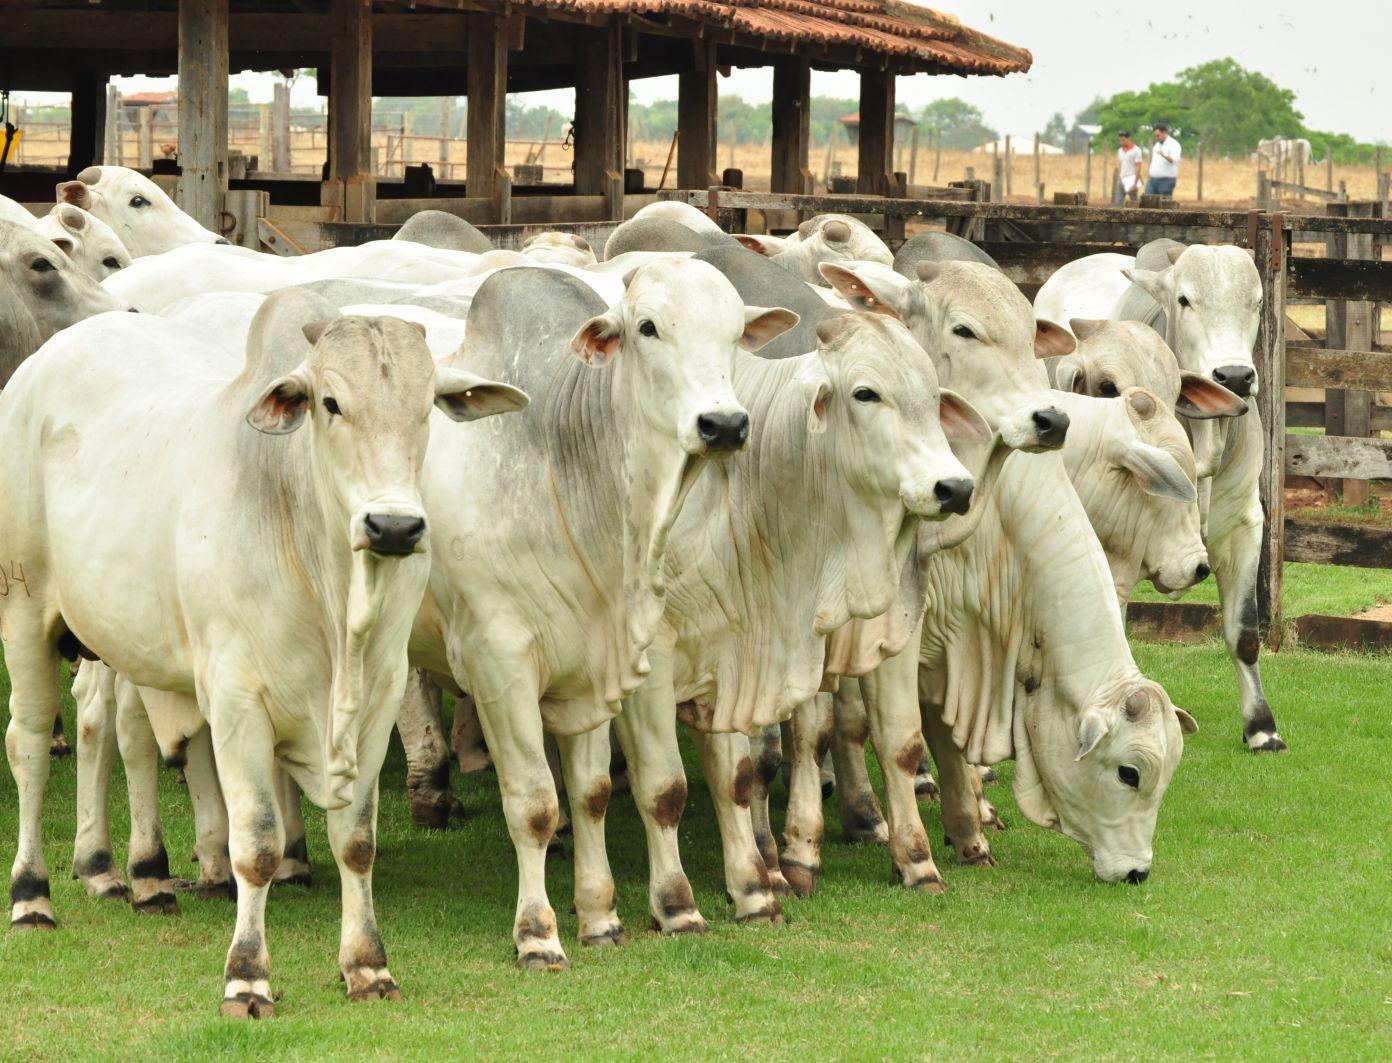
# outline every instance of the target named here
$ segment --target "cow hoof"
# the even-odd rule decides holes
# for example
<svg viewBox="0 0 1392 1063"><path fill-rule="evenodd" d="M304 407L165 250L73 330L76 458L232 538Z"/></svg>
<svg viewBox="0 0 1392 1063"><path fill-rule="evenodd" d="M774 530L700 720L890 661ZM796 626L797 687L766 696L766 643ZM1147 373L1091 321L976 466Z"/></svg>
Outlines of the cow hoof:
<svg viewBox="0 0 1392 1063"><path fill-rule="evenodd" d="M983 814L983 826L1001 832L1007 830L1007 825L1000 816L994 806L987 805L987 809Z"/></svg>
<svg viewBox="0 0 1392 1063"><path fill-rule="evenodd" d="M994 784L999 780L993 767L978 767L980 778L983 784L988 785Z"/></svg>
<svg viewBox="0 0 1392 1063"><path fill-rule="evenodd" d="M779 865L794 896L801 898L805 898L812 895L815 891L819 877L820 869L800 862L789 860L783 860Z"/></svg>
<svg viewBox="0 0 1392 1063"><path fill-rule="evenodd" d="M58 734L53 737L50 746L50 757L57 759L65 758L71 755L72 750L64 734Z"/></svg>
<svg viewBox="0 0 1392 1063"><path fill-rule="evenodd" d="M1253 753L1282 752L1288 751L1288 746L1276 732L1257 732L1245 740L1248 749Z"/></svg>
<svg viewBox="0 0 1392 1063"><path fill-rule="evenodd" d="M939 787L931 774L925 773L916 777L914 785L915 794L920 798L931 800L938 800L940 796Z"/></svg>
<svg viewBox="0 0 1392 1063"><path fill-rule="evenodd" d="M766 923L777 925L784 923L781 907L777 901L771 899L769 904L755 911L737 915L734 921L739 925L746 925L756 923Z"/></svg>
<svg viewBox="0 0 1392 1063"><path fill-rule="evenodd" d="M786 896L792 894L792 887L780 868L775 868L768 871L769 888L774 896Z"/></svg>
<svg viewBox="0 0 1392 1063"><path fill-rule="evenodd" d="M482 747L475 747L457 752L456 758L458 769L461 774L472 774L493 770L493 763L486 749Z"/></svg>
<svg viewBox="0 0 1392 1063"><path fill-rule="evenodd" d="M456 795L451 791L436 791L434 792L421 792L411 795L410 806L412 821L418 826L434 830L448 830L455 820L463 820L465 816L464 807Z"/></svg>
<svg viewBox="0 0 1392 1063"><path fill-rule="evenodd" d="M357 1002L385 1000L400 1000L402 996L399 988L387 969L363 966L339 972L347 988L347 996L350 1001Z"/></svg>
<svg viewBox="0 0 1392 1063"><path fill-rule="evenodd" d="M544 946L531 947L525 952L519 953L516 964L519 969L529 972L560 972L569 970L570 964L564 953L558 949L554 950Z"/></svg>
<svg viewBox="0 0 1392 1063"><path fill-rule="evenodd" d="M195 895L200 900L236 900L236 886L235 879L229 878L222 881L199 881L195 886Z"/></svg>
<svg viewBox="0 0 1392 1063"><path fill-rule="evenodd" d="M95 899L128 902L131 896L130 888L113 872L111 873L81 880L88 896Z"/></svg>
<svg viewBox="0 0 1392 1063"><path fill-rule="evenodd" d="M549 859L556 859L563 860L567 858L567 853L566 848L562 840L558 837L553 836L548 843L545 856Z"/></svg>
<svg viewBox="0 0 1392 1063"><path fill-rule="evenodd" d="M989 848L984 843L970 846L962 850L954 850L958 866L994 867L998 865Z"/></svg>
<svg viewBox="0 0 1392 1063"><path fill-rule="evenodd" d="M597 933L580 936L581 944L586 947L603 948L615 947L623 944L625 940L625 931L621 924L616 923L608 928Z"/></svg>
<svg viewBox="0 0 1392 1063"><path fill-rule="evenodd" d="M177 898L173 892L163 890L152 895L138 899L132 898L132 907L136 913L144 915L165 916L177 916L179 912Z"/></svg>
<svg viewBox="0 0 1392 1063"><path fill-rule="evenodd" d="M236 1019L266 1019L273 1018L275 1014L275 1005L270 998L251 992L242 992L230 997L224 998L220 1005L220 1015Z"/></svg>
<svg viewBox="0 0 1392 1063"><path fill-rule="evenodd" d="M679 935L683 934L704 935L709 933L709 926L696 909L689 910L666 916L665 923L654 917L651 922L651 930L665 935Z"/></svg>
<svg viewBox="0 0 1392 1063"><path fill-rule="evenodd" d="M821 785L821 791L822 801L824 802L831 798L835 790L835 785L834 781L823 781Z"/></svg>
<svg viewBox="0 0 1392 1063"><path fill-rule="evenodd" d="M12 917L11 930L18 931L28 931L32 930L51 931L56 929L56 923L52 915L39 910L32 910L22 914L18 914Z"/></svg>
<svg viewBox="0 0 1392 1063"><path fill-rule="evenodd" d="M945 884L939 875L929 874L915 880L904 882L905 888L913 891L934 894L946 894Z"/></svg>

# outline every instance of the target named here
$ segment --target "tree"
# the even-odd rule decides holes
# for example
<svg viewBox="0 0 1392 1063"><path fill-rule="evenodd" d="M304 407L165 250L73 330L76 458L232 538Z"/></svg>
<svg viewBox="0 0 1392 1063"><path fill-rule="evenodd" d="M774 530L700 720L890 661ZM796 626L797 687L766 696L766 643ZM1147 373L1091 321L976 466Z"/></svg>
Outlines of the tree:
<svg viewBox="0 0 1392 1063"><path fill-rule="evenodd" d="M1062 112L1056 112L1046 125L1041 134L1041 142L1056 147L1064 147L1069 127Z"/></svg>
<svg viewBox="0 0 1392 1063"><path fill-rule="evenodd" d="M925 105L919 113L919 122L928 130L939 129L943 146L952 149L972 149L997 138L997 132L986 124L983 115L977 107L959 98L944 98Z"/></svg>

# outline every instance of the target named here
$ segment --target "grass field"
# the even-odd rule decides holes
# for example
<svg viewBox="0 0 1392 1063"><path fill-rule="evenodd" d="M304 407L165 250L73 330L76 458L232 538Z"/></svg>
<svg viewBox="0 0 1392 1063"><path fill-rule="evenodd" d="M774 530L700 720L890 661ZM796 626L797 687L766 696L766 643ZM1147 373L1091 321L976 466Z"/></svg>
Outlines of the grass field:
<svg viewBox="0 0 1392 1063"><path fill-rule="evenodd" d="M541 1057L990 1057L1385 1056L1392 1052L1392 893L1389 887L1388 689L1392 660L1294 652L1263 659L1267 690L1292 753L1255 759L1240 746L1233 676L1222 648L1139 645L1140 663L1201 721L1162 809L1154 873L1143 887L1101 885L1075 844L1022 822L1010 796L1008 766L992 795L1012 829L994 837L997 869L957 869L940 847L946 896L911 895L892 885L885 852L830 842L819 895L787 904L783 927L736 928L726 912L713 814L696 772L682 834L685 863L713 932L705 938L663 939L646 932L645 863L638 820L627 799L610 806L611 854L630 940L621 949L594 953L575 944L568 860L551 861L550 890L574 968L565 974L527 976L512 969L510 938L516 871L491 774L455 782L471 816L459 831L426 834L409 824L399 750L384 774L376 897L384 936L404 1002L349 1005L336 973L338 891L319 812L309 814L315 885L275 890L267 914L275 986L285 993L274 1021L241 1025L217 1016L222 959L233 923L230 904L184 898L178 918L143 917L113 903L88 900L69 878L74 796L73 760L54 764L45 835L60 929L54 934L0 934L0 1056L182 1058L229 1051L245 1057L399 1058L526 1054ZM162 786L169 850L179 874L193 842L185 795L168 772ZM0 833L8 860L15 838L15 790L8 772L0 772ZM124 790L117 766L114 827L123 860ZM932 838L942 838L935 807L924 805ZM830 805L828 838L840 837Z"/></svg>

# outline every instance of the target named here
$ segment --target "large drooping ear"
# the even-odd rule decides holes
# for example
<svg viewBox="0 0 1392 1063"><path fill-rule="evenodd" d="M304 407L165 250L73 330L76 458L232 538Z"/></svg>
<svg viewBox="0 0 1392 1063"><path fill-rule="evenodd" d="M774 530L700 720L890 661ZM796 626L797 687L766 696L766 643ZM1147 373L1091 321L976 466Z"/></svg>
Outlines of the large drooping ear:
<svg viewBox="0 0 1392 1063"><path fill-rule="evenodd" d="M827 405L834 394L830 378L817 359L810 359L811 364L800 367L795 378L802 392L808 408L807 429L810 434L820 434L827 429Z"/></svg>
<svg viewBox="0 0 1392 1063"><path fill-rule="evenodd" d="M945 436L951 441L978 443L990 441L993 434L990 426L972 404L959 394L949 389L940 389L940 420Z"/></svg>
<svg viewBox="0 0 1392 1063"><path fill-rule="evenodd" d="M1056 390L1078 394L1087 394L1086 376L1083 366L1076 356L1068 356L1060 359L1050 367L1053 386Z"/></svg>
<svg viewBox="0 0 1392 1063"><path fill-rule="evenodd" d="M1036 357L1042 358L1066 356L1073 353L1077 345L1073 335L1066 329L1050 321L1043 319L1036 319L1036 325L1034 346Z"/></svg>
<svg viewBox="0 0 1392 1063"><path fill-rule="evenodd" d="M746 351L755 352L773 339L796 326L800 319L798 314L784 308L768 308L753 306L745 306L745 329L739 341L739 346Z"/></svg>
<svg viewBox="0 0 1392 1063"><path fill-rule="evenodd" d="M1155 300L1163 305L1167 286L1172 285L1169 270L1161 272L1139 269L1127 269L1123 268L1121 272L1130 281L1139 287Z"/></svg>
<svg viewBox="0 0 1392 1063"><path fill-rule="evenodd" d="M269 434L288 434L299 428L304 421L309 408L310 394L308 374L303 363L296 370L271 382L248 412L246 420L254 429Z"/></svg>
<svg viewBox="0 0 1392 1063"><path fill-rule="evenodd" d="M608 364L617 353L621 344L621 320L614 311L591 318L583 324L572 339L570 345L570 352L590 366L600 367Z"/></svg>
<svg viewBox="0 0 1392 1063"><path fill-rule="evenodd" d="M1092 752L1110 730L1111 726L1110 716L1099 709L1091 708L1084 711L1079 722L1078 749L1075 760L1079 761Z"/></svg>
<svg viewBox="0 0 1392 1063"><path fill-rule="evenodd" d="M311 347L315 346L328 328L341 318L328 318L310 322L302 326L302 334Z"/></svg>
<svg viewBox="0 0 1392 1063"><path fill-rule="evenodd" d="M1192 419L1202 419L1243 416L1248 412L1248 406L1244 400L1210 378L1186 371L1181 371L1181 388L1176 404L1176 412Z"/></svg>
<svg viewBox="0 0 1392 1063"><path fill-rule="evenodd" d="M1197 497L1196 488L1179 464L1168 452L1137 439L1132 439L1119 444L1113 455L1114 462L1132 474L1145 492L1157 497L1167 498L1187 504L1195 501Z"/></svg>
<svg viewBox="0 0 1392 1063"><path fill-rule="evenodd" d="M1188 712L1177 706L1173 707L1181 729L1181 732L1186 735L1190 735L1198 732L1199 726L1194 718Z"/></svg>
<svg viewBox="0 0 1392 1063"><path fill-rule="evenodd" d="M773 257L785 250L788 242L782 238L766 235L744 234L734 234L734 238L747 249L768 257Z"/></svg>
<svg viewBox="0 0 1392 1063"><path fill-rule="evenodd" d="M1087 340L1101 329L1108 322L1103 320L1080 318L1070 318L1069 323L1069 328L1078 340Z"/></svg>
<svg viewBox="0 0 1392 1063"><path fill-rule="evenodd" d="M437 364L434 375L435 405L455 421L471 421L502 413L516 412L526 408L529 403L529 396L521 390L506 384L485 379L468 372Z"/></svg>
<svg viewBox="0 0 1392 1063"><path fill-rule="evenodd" d="M1171 247L1166 253L1168 260L1171 265L1176 265L1181 255L1188 249L1187 246Z"/></svg>
<svg viewBox="0 0 1392 1063"><path fill-rule="evenodd" d="M59 182L55 189L56 195L54 200L58 203L66 203L87 209L91 202L91 191L88 184L80 180Z"/></svg>
<svg viewBox="0 0 1392 1063"><path fill-rule="evenodd" d="M912 288L907 280L891 270L864 263L834 263L824 262L817 267L826 282L855 309L878 313L902 320L908 311Z"/></svg>

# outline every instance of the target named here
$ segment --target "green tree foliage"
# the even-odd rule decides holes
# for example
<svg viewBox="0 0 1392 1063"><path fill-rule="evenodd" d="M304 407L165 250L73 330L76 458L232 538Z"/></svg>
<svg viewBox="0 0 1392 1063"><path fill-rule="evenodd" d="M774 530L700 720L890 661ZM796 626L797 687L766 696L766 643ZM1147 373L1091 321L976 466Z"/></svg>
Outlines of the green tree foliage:
<svg viewBox="0 0 1392 1063"><path fill-rule="evenodd" d="M1060 148L1064 147L1065 141L1069 128L1068 124L1062 112L1056 112L1050 119L1041 135L1041 142Z"/></svg>
<svg viewBox="0 0 1392 1063"><path fill-rule="evenodd" d="M981 112L977 107L958 98L944 98L925 105L918 114L919 121L926 130L940 130L942 146L951 149L973 149L998 137L997 131L987 125Z"/></svg>

